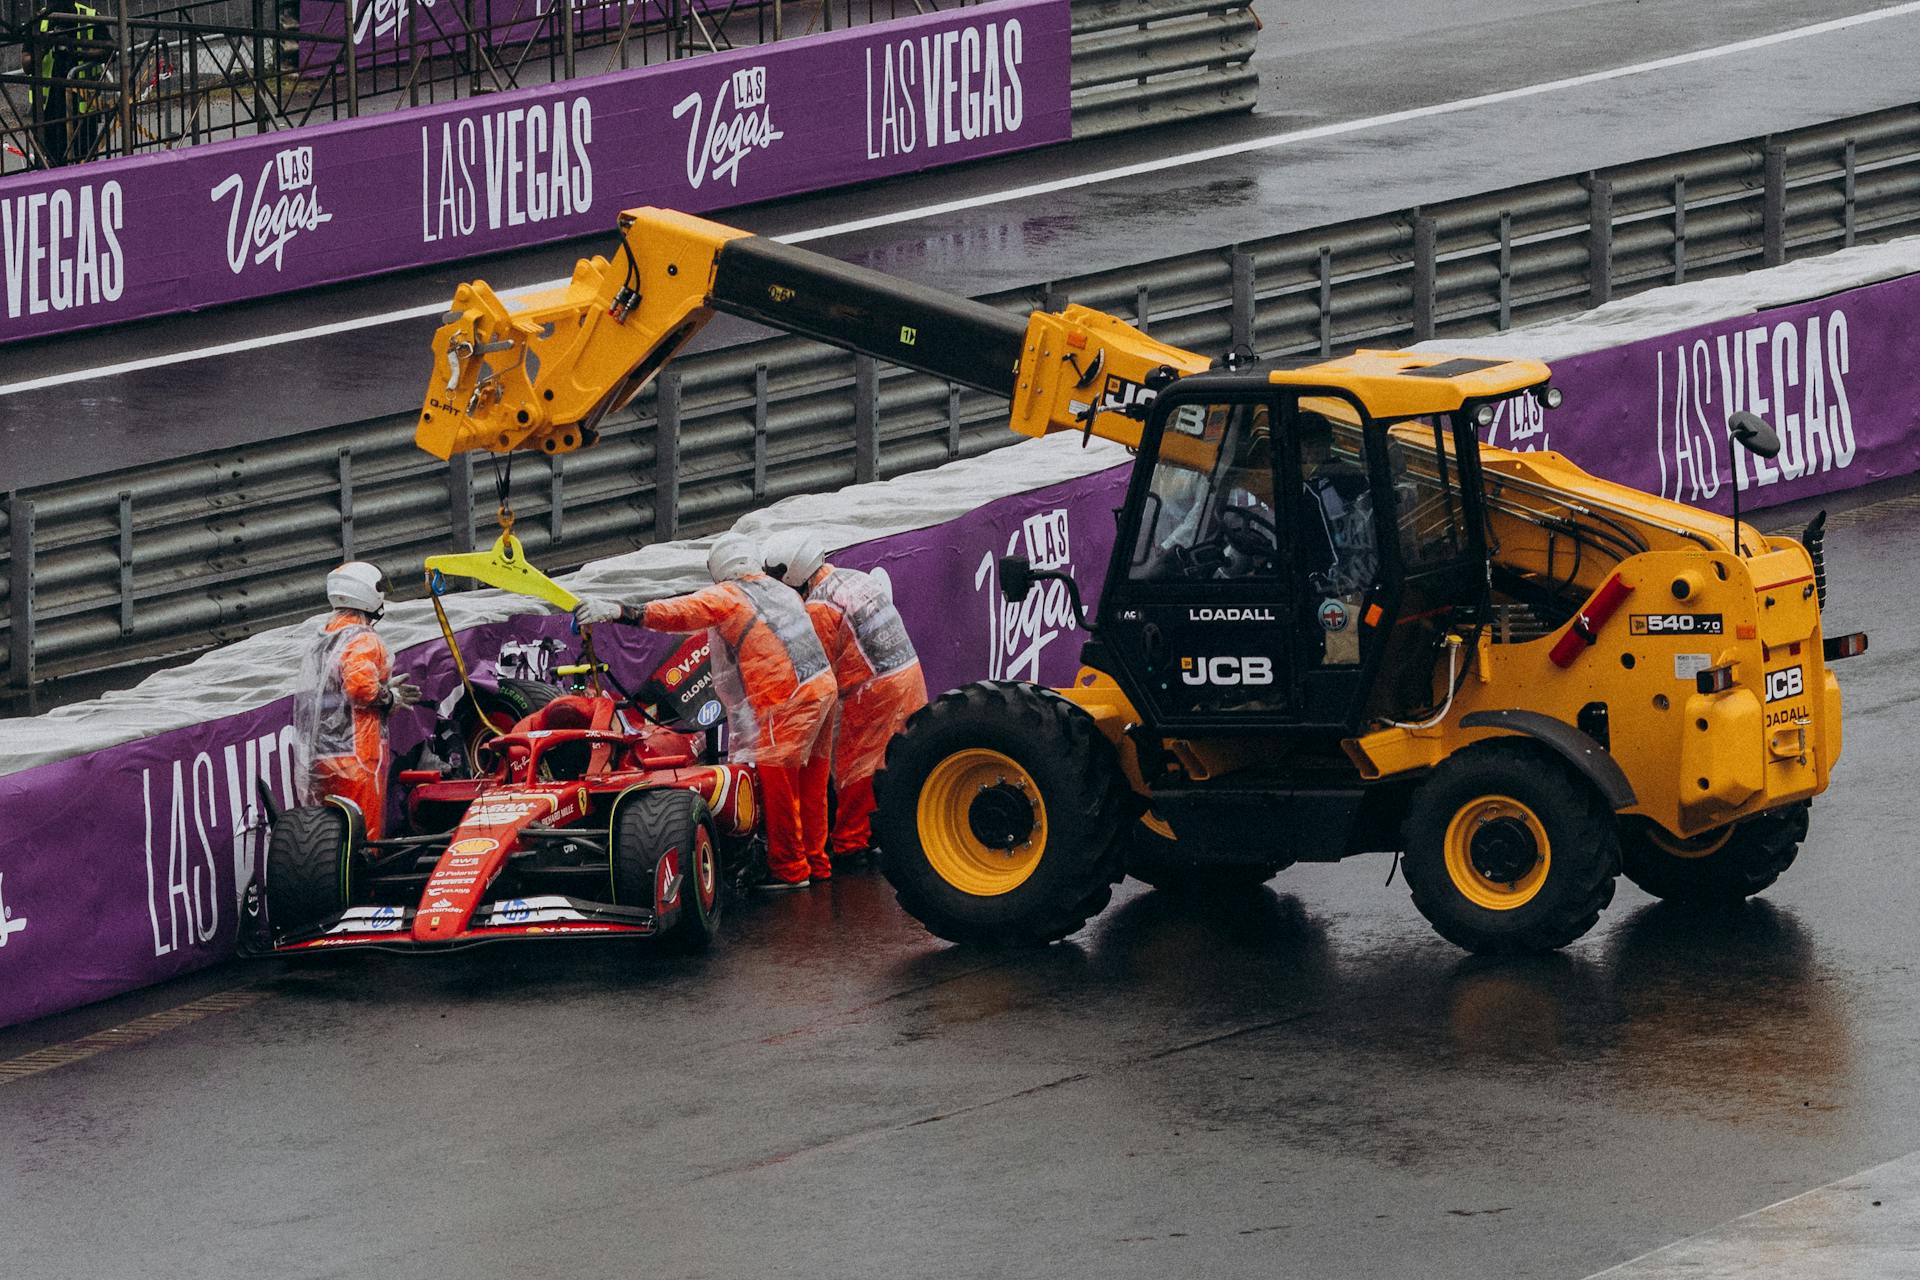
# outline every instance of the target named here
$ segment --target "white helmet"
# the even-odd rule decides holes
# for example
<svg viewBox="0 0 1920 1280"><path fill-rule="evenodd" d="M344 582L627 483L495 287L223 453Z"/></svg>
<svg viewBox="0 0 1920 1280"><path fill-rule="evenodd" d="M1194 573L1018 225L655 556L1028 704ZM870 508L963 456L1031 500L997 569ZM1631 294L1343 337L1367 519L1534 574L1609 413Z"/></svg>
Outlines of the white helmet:
<svg viewBox="0 0 1920 1280"><path fill-rule="evenodd" d="M777 531L767 538L761 551L767 571L795 589L803 588L825 562L825 551L819 537L809 529L791 528Z"/></svg>
<svg viewBox="0 0 1920 1280"><path fill-rule="evenodd" d="M761 561L753 540L744 534L729 532L716 538L710 550L707 562L710 575L716 583L740 578L760 571Z"/></svg>
<svg viewBox="0 0 1920 1280"><path fill-rule="evenodd" d="M356 610L371 615L378 614L384 607L386 594L390 588L387 578L377 566L363 561L352 561L339 566L329 573L326 580L328 602L335 608Z"/></svg>

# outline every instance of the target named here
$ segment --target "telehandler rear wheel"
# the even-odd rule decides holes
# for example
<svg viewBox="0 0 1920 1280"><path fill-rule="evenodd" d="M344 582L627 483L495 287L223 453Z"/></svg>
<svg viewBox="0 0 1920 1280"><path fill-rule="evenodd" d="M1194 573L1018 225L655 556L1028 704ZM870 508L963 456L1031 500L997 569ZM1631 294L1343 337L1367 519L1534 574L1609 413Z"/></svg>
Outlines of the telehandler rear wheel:
<svg viewBox="0 0 1920 1280"><path fill-rule="evenodd" d="M1020 682L979 682L941 696L913 716L889 746L884 769L876 776L873 827L884 870L902 906L936 935L956 942L993 945L1040 945L1066 937L1104 907L1123 872L1119 834L1131 815L1128 789L1113 750L1086 713L1049 690Z"/></svg>
<svg viewBox="0 0 1920 1280"><path fill-rule="evenodd" d="M1404 824L1404 871L1415 905L1443 937L1477 954L1539 953L1562 946L1588 932L1612 897L1621 859L1614 818L1596 789L1553 756L1522 742L1477 743L1440 764L1415 792Z"/></svg>
<svg viewBox="0 0 1920 1280"><path fill-rule="evenodd" d="M1625 876L1647 893L1666 900L1699 905L1737 902L1767 889L1793 862L1808 830L1810 804L1802 803L1777 810L1685 840L1675 838L1653 824L1639 821L1623 823L1620 835Z"/></svg>

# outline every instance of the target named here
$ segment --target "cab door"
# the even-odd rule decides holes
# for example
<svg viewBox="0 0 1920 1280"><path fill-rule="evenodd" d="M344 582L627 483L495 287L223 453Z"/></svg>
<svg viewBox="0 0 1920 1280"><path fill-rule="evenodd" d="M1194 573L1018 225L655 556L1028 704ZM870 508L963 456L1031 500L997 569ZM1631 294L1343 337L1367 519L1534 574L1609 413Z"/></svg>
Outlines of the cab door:
<svg viewBox="0 0 1920 1280"><path fill-rule="evenodd" d="M1127 693L1161 730L1267 728L1296 719L1292 632L1297 606L1284 530L1293 518L1294 499L1276 484L1275 441L1283 404L1269 386L1248 382L1237 388L1171 387L1157 404L1145 431L1101 605L1100 647Z"/></svg>

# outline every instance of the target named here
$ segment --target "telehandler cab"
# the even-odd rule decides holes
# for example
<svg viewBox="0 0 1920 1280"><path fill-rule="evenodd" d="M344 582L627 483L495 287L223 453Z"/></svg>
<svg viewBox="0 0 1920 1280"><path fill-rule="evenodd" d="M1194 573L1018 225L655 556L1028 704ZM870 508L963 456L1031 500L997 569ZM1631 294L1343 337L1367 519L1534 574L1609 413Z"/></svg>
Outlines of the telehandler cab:
<svg viewBox="0 0 1920 1280"><path fill-rule="evenodd" d="M878 781L874 830L899 901L934 933L958 941L1043 944L1079 929L1127 872L1159 886L1255 885L1291 863L1397 852L1416 905L1442 936L1477 952L1528 952L1561 946L1593 927L1621 872L1658 897L1733 900L1766 888L1792 861L1841 747L1841 694L1827 663L1865 650L1864 635L1824 638L1818 520L1803 543L1595 478L1554 453L1515 453L1482 445L1478 434L1503 412L1535 414L1560 402L1545 364L1369 350L1317 363L1210 362L1080 305L1021 318L672 211L624 212L619 262L581 261L570 283L509 311L483 284L463 285L435 342L447 375L429 390L417 438L430 451L580 448L718 310L1008 396L1013 429L1032 436L1070 430L1121 441L1137 455L1079 677L1063 691L1010 681L977 683L939 696L894 739ZM1056 573L1007 559L1000 580L1014 599ZM1745 448L1778 449L1763 422L1730 423Z"/></svg>

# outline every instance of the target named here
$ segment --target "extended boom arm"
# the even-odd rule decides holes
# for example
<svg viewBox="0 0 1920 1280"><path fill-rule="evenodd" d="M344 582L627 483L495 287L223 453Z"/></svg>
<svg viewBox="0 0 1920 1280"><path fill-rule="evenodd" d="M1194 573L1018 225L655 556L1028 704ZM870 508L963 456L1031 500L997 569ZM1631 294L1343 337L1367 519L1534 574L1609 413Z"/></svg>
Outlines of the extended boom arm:
<svg viewBox="0 0 1920 1280"><path fill-rule="evenodd" d="M1069 428L1136 444L1141 423L1124 413L1161 370L1180 375L1206 369L1206 359L1156 341L1114 317L1077 305L1020 318L992 307L674 211L643 207L621 213L622 244L615 258L581 260L565 288L529 295L512 310L483 282L461 285L433 344L442 362L425 398L415 440L442 459L473 449L503 454L522 447L557 454L593 443L604 415L625 406L716 312L731 314L1011 399L1013 429L1032 436Z"/></svg>

